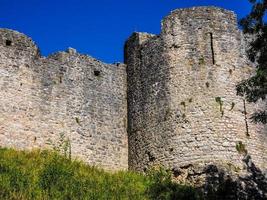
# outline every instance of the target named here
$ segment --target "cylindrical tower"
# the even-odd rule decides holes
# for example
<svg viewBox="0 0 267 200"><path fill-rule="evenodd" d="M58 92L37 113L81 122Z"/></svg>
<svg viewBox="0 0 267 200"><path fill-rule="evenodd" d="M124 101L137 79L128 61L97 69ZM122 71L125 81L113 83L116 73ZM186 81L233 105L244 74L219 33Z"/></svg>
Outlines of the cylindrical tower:
<svg viewBox="0 0 267 200"><path fill-rule="evenodd" d="M125 48L125 55L128 73L128 102L129 166L133 169L144 170L151 165L160 164L166 167L174 167L197 163L223 163L242 167L242 155L246 150L251 156L255 163L262 168L266 168L267 153L266 149L267 139L262 126L251 123L249 118L257 106L249 104L236 94L235 87L241 80L247 78L253 70L242 49L242 36L237 27L236 17L233 12L213 7L195 7L195 8L175 10L162 21L162 30L159 36L150 35L136 32L127 42Z"/></svg>
<svg viewBox="0 0 267 200"><path fill-rule="evenodd" d="M0 50L1 54L0 55L0 59L11 59L20 63L24 63L27 62L32 61L32 59L40 56L39 50L32 40L32 39L23 34L13 30L7 29L0 29Z"/></svg>

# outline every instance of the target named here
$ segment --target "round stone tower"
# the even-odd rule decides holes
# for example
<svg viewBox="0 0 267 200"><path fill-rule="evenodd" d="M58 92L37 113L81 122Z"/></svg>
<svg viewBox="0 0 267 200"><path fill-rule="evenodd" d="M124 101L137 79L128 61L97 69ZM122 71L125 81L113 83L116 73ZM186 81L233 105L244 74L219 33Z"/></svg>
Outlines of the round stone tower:
<svg viewBox="0 0 267 200"><path fill-rule="evenodd" d="M35 58L40 56L39 50L38 48L30 38L23 34L13 30L7 29L0 29L0 52L1 52L0 56L0 60L5 58L12 59L13 61L17 60L18 62L22 63L27 61L28 62Z"/></svg>
<svg viewBox="0 0 267 200"><path fill-rule="evenodd" d="M159 36L145 33L134 33L127 41L125 47L125 61L128 66L128 123L129 145L129 165L131 169L145 170L150 166L159 164L170 168L184 166L190 164L220 163L242 167L242 157L247 152L251 155L255 164L262 168L266 168L267 155L266 144L267 146L266 127L253 124L249 118L260 105L249 104L242 98L236 95L236 86L242 79L246 79L253 71L252 65L247 59L243 48L244 44L241 33L237 27L236 15L230 11L214 7L196 7L187 9L179 9L174 11L162 21L162 30Z"/></svg>

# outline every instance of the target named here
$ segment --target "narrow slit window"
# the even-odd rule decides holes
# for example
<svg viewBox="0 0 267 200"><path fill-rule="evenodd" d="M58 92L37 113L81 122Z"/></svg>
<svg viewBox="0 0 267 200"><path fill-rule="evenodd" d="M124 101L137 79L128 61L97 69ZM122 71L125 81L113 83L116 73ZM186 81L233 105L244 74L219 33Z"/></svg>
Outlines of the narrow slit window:
<svg viewBox="0 0 267 200"><path fill-rule="evenodd" d="M215 63L215 58L214 51L213 38L213 34L211 33L209 33L210 37L210 46L211 50L212 60L213 66Z"/></svg>

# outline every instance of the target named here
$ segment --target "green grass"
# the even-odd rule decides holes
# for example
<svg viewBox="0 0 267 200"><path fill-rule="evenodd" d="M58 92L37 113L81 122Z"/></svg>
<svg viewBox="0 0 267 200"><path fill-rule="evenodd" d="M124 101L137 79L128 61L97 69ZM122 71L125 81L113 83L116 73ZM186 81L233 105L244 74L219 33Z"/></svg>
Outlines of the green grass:
<svg viewBox="0 0 267 200"><path fill-rule="evenodd" d="M161 170L150 172L148 176L132 172L123 172L123 171L112 173L90 166L78 161L72 161L62 156L55 152L38 150L29 152L27 151L17 151L10 149L0 149L0 199L3 200L49 200L53 199L60 200L72 200L77 199L88 200L124 200L128 199L132 200L159 199L188 199L198 199L198 195L192 187L175 184L171 180L170 173L165 170Z"/></svg>

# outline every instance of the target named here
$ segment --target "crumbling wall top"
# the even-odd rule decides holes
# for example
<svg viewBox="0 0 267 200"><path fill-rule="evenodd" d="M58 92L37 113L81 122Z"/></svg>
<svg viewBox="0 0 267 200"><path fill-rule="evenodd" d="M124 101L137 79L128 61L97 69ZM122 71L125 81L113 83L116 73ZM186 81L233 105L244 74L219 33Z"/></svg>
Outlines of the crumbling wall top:
<svg viewBox="0 0 267 200"><path fill-rule="evenodd" d="M45 58L43 59L49 60L53 60L58 62L62 64L74 63L78 62L79 63L83 63L83 66L86 68L90 68L93 66L98 65L99 67L113 70L114 69L126 68L126 65L122 63L116 63L112 64L104 63L101 61L97 59L86 54L82 54L77 51L76 49L70 47L63 51L59 51L52 54Z"/></svg>

